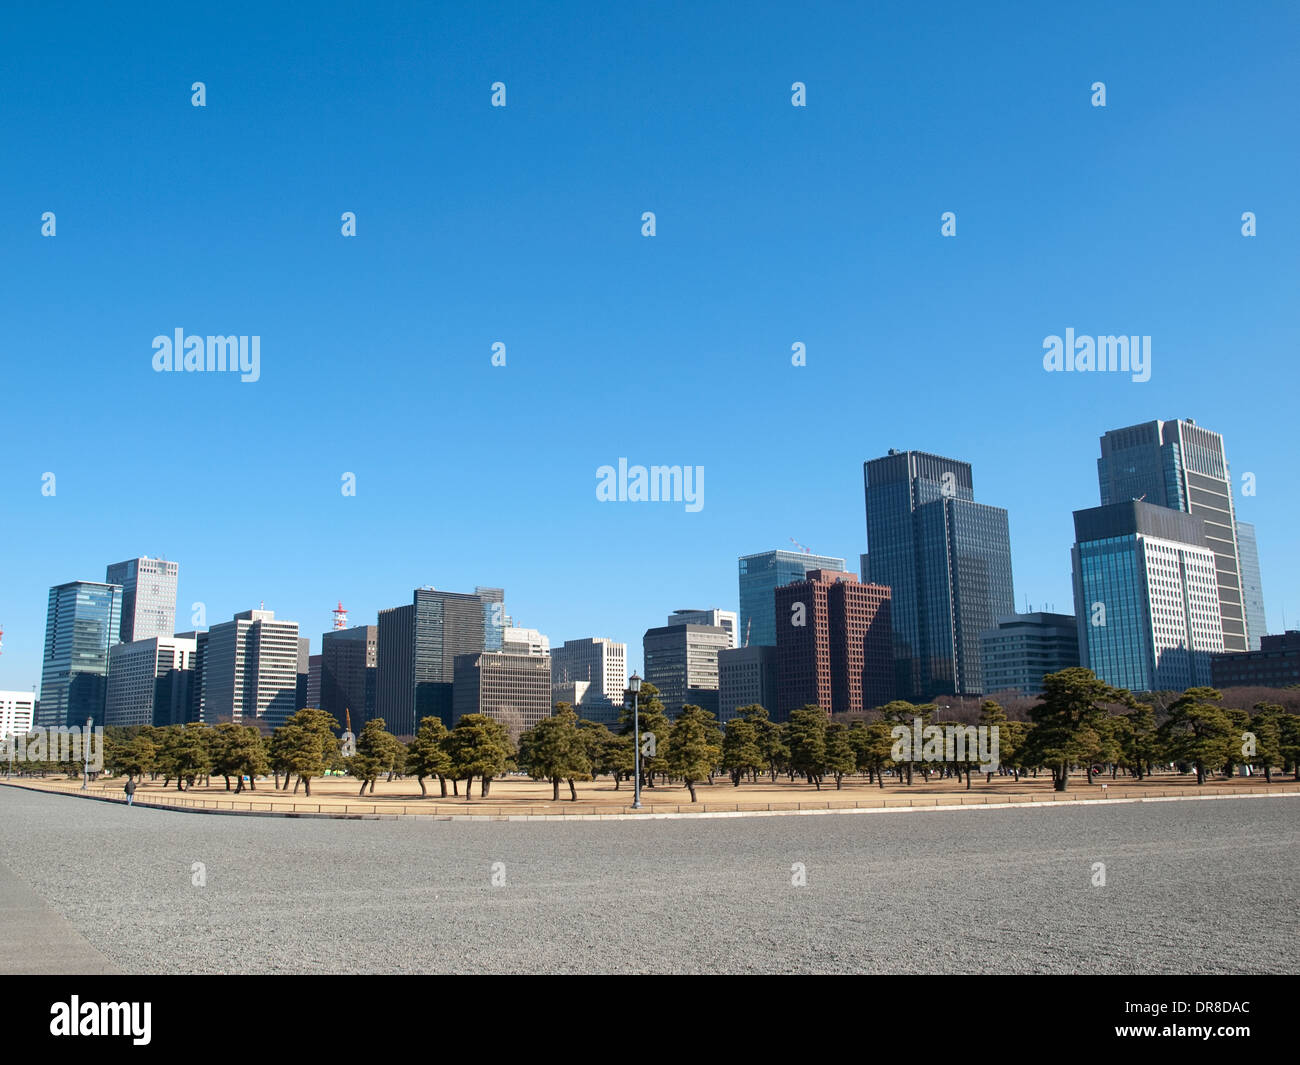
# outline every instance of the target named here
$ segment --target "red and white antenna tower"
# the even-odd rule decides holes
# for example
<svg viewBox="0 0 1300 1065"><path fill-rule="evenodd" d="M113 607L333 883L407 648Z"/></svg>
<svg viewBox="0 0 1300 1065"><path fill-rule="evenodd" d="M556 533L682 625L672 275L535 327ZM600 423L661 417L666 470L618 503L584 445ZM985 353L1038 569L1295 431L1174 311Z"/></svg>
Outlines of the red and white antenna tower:
<svg viewBox="0 0 1300 1065"><path fill-rule="evenodd" d="M348 626L348 611L343 607L340 600L337 606L332 612L334 619L333 626L334 630L345 630Z"/></svg>

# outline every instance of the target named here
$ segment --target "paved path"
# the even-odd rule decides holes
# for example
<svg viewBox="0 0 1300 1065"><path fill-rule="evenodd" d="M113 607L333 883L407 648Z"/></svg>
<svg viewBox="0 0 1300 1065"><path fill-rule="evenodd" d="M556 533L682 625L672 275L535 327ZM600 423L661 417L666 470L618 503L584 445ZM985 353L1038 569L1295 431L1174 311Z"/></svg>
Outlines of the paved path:
<svg viewBox="0 0 1300 1065"><path fill-rule="evenodd" d="M1282 798L824 816L600 823L299 820L205 816L86 802L62 796L0 788L0 852L15 875L84 933L107 958L127 971L176 972L1293 972L1300 929L1300 798ZM0 954L0 969L41 964L10 942ZM1097 862L1105 863L1106 886L1092 886ZM796 862L806 871L806 886L793 886Z"/></svg>

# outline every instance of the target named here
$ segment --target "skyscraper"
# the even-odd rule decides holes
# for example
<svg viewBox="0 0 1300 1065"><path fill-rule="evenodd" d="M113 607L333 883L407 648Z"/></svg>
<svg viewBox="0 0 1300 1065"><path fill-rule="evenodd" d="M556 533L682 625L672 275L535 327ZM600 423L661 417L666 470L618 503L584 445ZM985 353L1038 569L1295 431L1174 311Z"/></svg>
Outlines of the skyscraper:
<svg viewBox="0 0 1300 1065"><path fill-rule="evenodd" d="M737 635L738 617L736 612L715 608L705 610L681 609L674 611L667 619L667 625L688 624L722 627L729 633L730 639L729 647L734 648L739 646Z"/></svg>
<svg viewBox="0 0 1300 1065"><path fill-rule="evenodd" d="M1236 526L1244 609L1249 646L1252 651L1261 650L1261 638L1267 634L1267 626L1255 526L1250 523L1237 521Z"/></svg>
<svg viewBox="0 0 1300 1065"><path fill-rule="evenodd" d="M12 736L25 735L31 732L34 724L36 697L33 692L11 691L0 691L0 742Z"/></svg>
<svg viewBox="0 0 1300 1065"><path fill-rule="evenodd" d="M890 607L897 696L920 702L938 694L980 694L983 690L979 635L1015 609L1007 511L974 501L971 465L925 452L890 450L887 456L864 463L868 551L864 560L863 576L892 590Z"/></svg>
<svg viewBox="0 0 1300 1065"><path fill-rule="evenodd" d="M739 629L737 646L756 645L776 646L776 626L773 596L776 588L800 580L811 570L845 570L844 559L784 550L773 550L739 557Z"/></svg>
<svg viewBox="0 0 1300 1065"><path fill-rule="evenodd" d="M206 635L202 664L201 720L212 725L228 722L257 726L264 731L276 728L296 711L300 648L297 622L276 620L273 611L259 609L237 613L232 621L212 626Z"/></svg>
<svg viewBox="0 0 1300 1065"><path fill-rule="evenodd" d="M181 637L155 637L115 645L109 652L105 724L121 726L185 724L189 719L194 679L195 640Z"/></svg>
<svg viewBox="0 0 1300 1065"><path fill-rule="evenodd" d="M777 623L777 697L774 720L787 721L790 713L806 705L817 705L831 714L869 709L891 701L894 690L890 589L877 584L862 584L852 572L812 571L802 580L777 589L775 596Z"/></svg>
<svg viewBox="0 0 1300 1065"><path fill-rule="evenodd" d="M1134 691L1179 690L1211 683L1211 655L1224 650L1215 556L1204 519L1159 505L1130 501L1075 512L1076 543L1073 549L1073 580L1081 664L1109 684Z"/></svg>
<svg viewBox="0 0 1300 1065"><path fill-rule="evenodd" d="M350 716L353 731L359 733L365 722L375 717L378 649L378 625L361 625L346 629L325 632L322 637L321 672L321 707L333 716L342 728Z"/></svg>
<svg viewBox="0 0 1300 1065"><path fill-rule="evenodd" d="M1154 421L1109 431L1101 437L1101 455L1098 466L1101 505L1137 500L1185 512L1204 519L1208 545L1214 552L1225 651L1245 651L1249 647L1246 616L1243 602L1232 485L1222 435L1198 426L1194 420Z"/></svg>
<svg viewBox="0 0 1300 1065"><path fill-rule="evenodd" d="M454 681L453 711L450 728L466 714L477 713L485 714L505 724L513 742L517 743L520 735L551 714L551 661L549 655L481 651L455 656L453 677Z"/></svg>
<svg viewBox="0 0 1300 1065"><path fill-rule="evenodd" d="M122 586L120 637L124 644L156 637L171 637L174 633L178 575L178 562L142 557L108 565L104 582Z"/></svg>
<svg viewBox="0 0 1300 1065"><path fill-rule="evenodd" d="M49 593L40 703L37 725L43 727L82 726L89 717L97 727L103 725L110 648L119 642L122 596L121 585L93 582L75 581L51 588Z"/></svg>
<svg viewBox="0 0 1300 1065"><path fill-rule="evenodd" d="M770 717L775 717L777 702L777 647L752 643L748 646L722 649L719 653L719 722L724 723L735 717L738 709L751 705L760 705L767 709Z"/></svg>
<svg viewBox="0 0 1300 1065"><path fill-rule="evenodd" d="M661 700L669 717L675 720L684 705L698 705L716 715L719 709L719 685L718 656L720 651L730 646L730 634L723 627L680 624L648 629L643 638L645 679L659 690Z"/></svg>
<svg viewBox="0 0 1300 1065"><path fill-rule="evenodd" d="M384 719L390 732L400 736L414 735L420 718L437 715L450 727L452 722L454 663L456 656L485 650L486 635L496 629L494 641L499 648L502 626L491 625L496 614L504 621L502 600L484 597L500 593L500 589L482 589L474 594L443 592L428 587L415 590L412 604L378 612L379 637L377 659L378 677L376 715Z"/></svg>
<svg viewBox="0 0 1300 1065"><path fill-rule="evenodd" d="M627 685L626 645L604 637L565 640L562 646L551 649L553 701L581 702L576 707L581 717L604 721L616 720ZM580 693L573 685L591 685Z"/></svg>

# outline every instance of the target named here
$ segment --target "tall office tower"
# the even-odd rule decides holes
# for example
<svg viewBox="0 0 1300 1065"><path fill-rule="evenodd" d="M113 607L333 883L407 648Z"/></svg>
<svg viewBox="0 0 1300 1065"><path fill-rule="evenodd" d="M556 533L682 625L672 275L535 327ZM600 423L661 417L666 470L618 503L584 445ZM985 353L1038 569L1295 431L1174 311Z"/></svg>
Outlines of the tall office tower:
<svg viewBox="0 0 1300 1065"><path fill-rule="evenodd" d="M311 686L311 668L310 639L306 637L298 637L297 644L297 651L295 705L295 710L302 709L312 705L308 702Z"/></svg>
<svg viewBox="0 0 1300 1065"><path fill-rule="evenodd" d="M121 644L110 648L106 703L106 724L111 726L166 725L184 724L188 721L192 702L196 640L180 637L155 637Z"/></svg>
<svg viewBox="0 0 1300 1065"><path fill-rule="evenodd" d="M898 698L921 702L939 694L981 694L983 689L979 634L993 627L997 617L1015 612L1007 511L974 501L971 465L925 452L890 450L886 456L864 463L868 549L864 576L892 589L893 654Z"/></svg>
<svg viewBox="0 0 1300 1065"><path fill-rule="evenodd" d="M38 724L42 727L81 726L90 718L96 726L103 726L109 649L119 642L122 595L121 585L94 582L74 581L51 588L49 593Z"/></svg>
<svg viewBox="0 0 1300 1065"><path fill-rule="evenodd" d="M1076 540L1072 553L1074 592L1081 663L1108 684L1133 691L1176 690L1211 684L1211 655L1225 650L1216 573L1216 557L1204 519L1159 505L1130 501L1074 512Z"/></svg>
<svg viewBox="0 0 1300 1065"><path fill-rule="evenodd" d="M457 656L454 661L454 695L451 728L466 714L483 713L501 722L507 727L513 742L517 743L520 735L551 714L551 661L549 655L536 655L481 651Z"/></svg>
<svg viewBox="0 0 1300 1065"><path fill-rule="evenodd" d="M981 634L981 646L985 694L1014 691L1027 697L1042 693L1044 675L1080 665L1077 621L1074 616L1042 612L1033 612L997 618L997 627Z"/></svg>
<svg viewBox="0 0 1300 1065"><path fill-rule="evenodd" d="M1249 647L1252 651L1261 649L1261 638L1267 634L1267 626L1255 526L1248 522L1236 521L1236 527L1244 610Z"/></svg>
<svg viewBox="0 0 1300 1065"><path fill-rule="evenodd" d="M398 736L413 736L422 717L438 716L450 727L453 712L452 693L455 657L484 651L486 636L507 626L493 626L494 608L502 605L499 600L486 597L501 590L487 589L473 595L422 588L414 591L412 604L378 612L378 678L376 716L383 718L389 731ZM499 641L499 631L492 639Z"/></svg>
<svg viewBox="0 0 1300 1065"><path fill-rule="evenodd" d="M772 716L776 707L777 677L777 647L752 644L746 647L726 648L719 652L719 720L724 723L734 718L739 708L751 705L762 705Z"/></svg>
<svg viewBox="0 0 1300 1065"><path fill-rule="evenodd" d="M890 588L860 582L851 572L812 571L802 580L775 590L774 597L777 622L777 695L774 720L785 721L791 712L811 703L833 714L867 709L882 705L894 698Z"/></svg>
<svg viewBox="0 0 1300 1065"><path fill-rule="evenodd" d="M1098 472L1102 506L1136 500L1189 513L1204 520L1209 545L1215 553L1225 651L1245 651L1249 647L1246 614L1244 610L1231 478L1221 435L1198 426L1193 420L1156 421L1109 431L1102 436Z"/></svg>
<svg viewBox="0 0 1300 1065"><path fill-rule="evenodd" d="M320 708L322 689L322 655L318 654L309 656L308 678L306 692L305 707Z"/></svg>
<svg viewBox="0 0 1300 1065"><path fill-rule="evenodd" d="M586 681L571 681L557 684L554 679L554 663L552 663L552 680L551 701L553 707L560 703L568 703L578 715L580 719L604 724L615 731L620 719L621 707L601 697L594 683Z"/></svg>
<svg viewBox="0 0 1300 1065"><path fill-rule="evenodd" d="M204 672L204 666L209 634L207 630L193 630L176 634L176 639L193 640L194 650L189 704L184 718L185 722L197 722L205 720L202 716Z"/></svg>
<svg viewBox="0 0 1300 1065"><path fill-rule="evenodd" d="M32 731L35 723L36 697L33 692L9 691L0 691L0 742L12 736L26 735Z"/></svg>
<svg viewBox="0 0 1300 1065"><path fill-rule="evenodd" d="M331 714L342 728L350 716L353 732L358 733L366 721L378 716L375 711L378 644L378 625L364 625L324 633L322 637L321 676L321 708Z"/></svg>
<svg viewBox="0 0 1300 1065"><path fill-rule="evenodd" d="M484 636L484 650L501 650L503 629L513 626L513 621L504 611L504 589L476 586L474 594L483 602Z"/></svg>
<svg viewBox="0 0 1300 1065"><path fill-rule="evenodd" d="M729 647L734 648L740 646L737 635L738 625L738 616L737 612L714 608L705 610L679 609L667 618L667 625L689 624L718 627L722 627L729 633L730 639Z"/></svg>
<svg viewBox="0 0 1300 1065"><path fill-rule="evenodd" d="M648 629L643 638L645 679L659 690L661 700L669 717L675 720L684 705L697 705L717 715L719 708L719 694L718 653L730 646L730 634L723 627L680 624Z"/></svg>
<svg viewBox="0 0 1300 1065"><path fill-rule="evenodd" d="M232 621L213 626L208 632L203 660L201 720L212 725L228 722L257 726L264 731L280 726L296 711L300 648L297 622L275 620L273 611L259 609L237 613Z"/></svg>
<svg viewBox="0 0 1300 1065"><path fill-rule="evenodd" d="M108 565L104 582L122 586L120 638L125 643L157 637L171 637L174 632L178 577L178 562L142 557Z"/></svg>
<svg viewBox="0 0 1300 1065"><path fill-rule="evenodd" d="M501 650L507 653L533 655L550 655L549 638L538 631L539 630L512 626L501 629Z"/></svg>
<svg viewBox="0 0 1300 1065"><path fill-rule="evenodd" d="M773 550L739 557L739 622L738 645L777 645L773 595L776 588L800 580L811 570L845 570L844 559L784 550Z"/></svg>
<svg viewBox="0 0 1300 1065"><path fill-rule="evenodd" d="M593 716L599 708L613 708L617 719L617 712L621 709L628 678L626 645L604 637L565 640L564 645L551 649L553 701L572 701L563 686L578 683L586 683L590 685L582 698L582 703L589 708L587 713L580 711L580 716L589 717L593 720L607 720L607 715Z"/></svg>

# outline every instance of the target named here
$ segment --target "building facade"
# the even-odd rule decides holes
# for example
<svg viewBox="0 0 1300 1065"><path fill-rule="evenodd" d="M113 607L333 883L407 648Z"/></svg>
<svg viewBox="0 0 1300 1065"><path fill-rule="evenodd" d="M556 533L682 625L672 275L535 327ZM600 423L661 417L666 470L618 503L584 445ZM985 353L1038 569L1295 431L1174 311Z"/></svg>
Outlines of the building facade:
<svg viewBox="0 0 1300 1065"><path fill-rule="evenodd" d="M1283 634L1262 636L1260 651L1214 655L1211 661L1211 679L1213 687L1220 689L1235 687L1261 687L1282 688L1300 685L1300 631L1289 630Z"/></svg>
<svg viewBox="0 0 1300 1065"><path fill-rule="evenodd" d="M466 714L483 713L504 724L516 745L521 734L552 714L552 690L550 656L481 651L456 657L453 672L454 692L451 728Z"/></svg>
<svg viewBox="0 0 1300 1065"><path fill-rule="evenodd" d="M106 703L106 724L114 726L154 725L159 727L187 723L191 710L195 677L196 640L182 637L155 637L121 644L110 648Z"/></svg>
<svg viewBox="0 0 1300 1065"><path fill-rule="evenodd" d="M122 604L120 628L120 640L125 643L159 637L171 637L175 630L175 616L178 580L178 562L142 557L108 565L104 583L122 586Z"/></svg>
<svg viewBox="0 0 1300 1065"><path fill-rule="evenodd" d="M341 729L350 718L354 732L359 732L365 722L377 716L376 703L378 649L378 625L361 625L346 629L326 631L322 637L320 707L334 717Z"/></svg>
<svg viewBox="0 0 1300 1065"><path fill-rule="evenodd" d="M738 647L738 616L737 612L714 608L706 610L683 609L674 611L667 619L667 625L687 624L720 627L729 632L731 648Z"/></svg>
<svg viewBox="0 0 1300 1065"><path fill-rule="evenodd" d="M814 704L831 713L858 711L883 705L894 697L894 665L892 656L891 589L877 584L863 584L849 572L811 571L805 579L777 589L775 596L777 623L777 699L773 720L786 721L792 711Z"/></svg>
<svg viewBox="0 0 1300 1065"><path fill-rule="evenodd" d="M981 649L985 695L1013 691L1025 696L1035 696L1042 692L1044 675L1080 665L1078 628L1075 616L1043 612L1031 612L997 618L996 628L981 634Z"/></svg>
<svg viewBox="0 0 1300 1065"><path fill-rule="evenodd" d="M26 735L31 732L35 725L36 709L36 695L32 692L10 691L0 691L0 740L5 740L12 736Z"/></svg>
<svg viewBox="0 0 1300 1065"><path fill-rule="evenodd" d="M82 726L89 718L96 727L104 724L109 649L119 642L122 596L121 585L95 582L75 581L51 588L48 601L39 713L36 724L41 727Z"/></svg>
<svg viewBox="0 0 1300 1065"><path fill-rule="evenodd" d="M1008 516L1004 509L974 502L971 465L925 452L891 450L886 456L864 463L868 550L862 561L864 579L890 588L895 689L899 698L923 702L938 694L982 694L983 686L979 634L995 626L996 618L1015 612Z"/></svg>
<svg viewBox="0 0 1300 1065"><path fill-rule="evenodd" d="M1250 650L1261 650L1261 637L1267 634L1267 627L1255 525L1239 520L1236 524L1244 612L1246 621L1247 639Z"/></svg>
<svg viewBox="0 0 1300 1065"><path fill-rule="evenodd" d="M1073 576L1080 662L1107 683L1133 691L1178 690L1211 683L1210 656L1225 649L1216 574L1216 558L1201 518L1146 502L1131 501L1075 512L1076 543L1073 549Z"/></svg>
<svg viewBox="0 0 1300 1065"><path fill-rule="evenodd" d="M1186 420L1158 420L1109 431L1101 437L1101 455L1097 465L1102 506L1137 500L1187 513L1203 519L1207 545L1214 551L1224 646L1227 651L1246 651L1249 647L1231 479L1222 436Z"/></svg>
<svg viewBox="0 0 1300 1065"><path fill-rule="evenodd" d="M756 645L776 646L776 616L773 598L776 588L801 580L812 570L841 571L845 569L845 559L785 550L774 550L739 557L739 621L738 646Z"/></svg>
<svg viewBox="0 0 1300 1065"><path fill-rule="evenodd" d="M659 690L661 700L670 719L675 719L684 705L698 705L716 715L719 709L718 653L730 646L731 635L723 627L686 624L676 624L648 629L643 638L645 679Z"/></svg>
<svg viewBox="0 0 1300 1065"><path fill-rule="evenodd" d="M201 720L212 725L228 722L259 727L262 731L269 731L283 724L297 710L300 647L297 622L275 620L273 611L259 609L241 612L231 621L213 626L207 633L201 675L202 679Z"/></svg>
<svg viewBox="0 0 1300 1065"><path fill-rule="evenodd" d="M724 723L735 717L738 709L751 705L762 705L772 717L776 711L777 688L777 647L752 643L746 647L725 648L719 652L719 721Z"/></svg>

